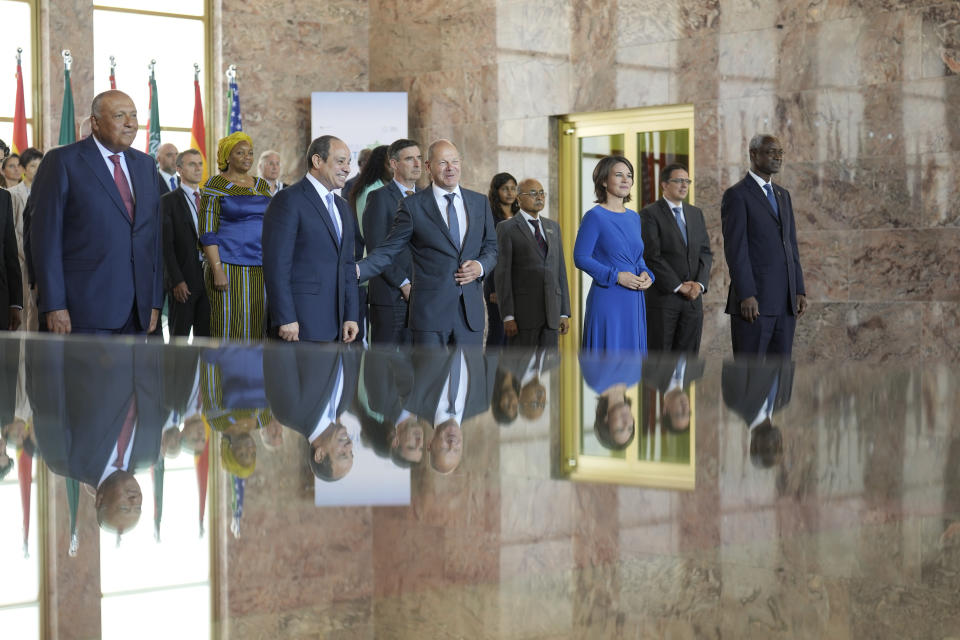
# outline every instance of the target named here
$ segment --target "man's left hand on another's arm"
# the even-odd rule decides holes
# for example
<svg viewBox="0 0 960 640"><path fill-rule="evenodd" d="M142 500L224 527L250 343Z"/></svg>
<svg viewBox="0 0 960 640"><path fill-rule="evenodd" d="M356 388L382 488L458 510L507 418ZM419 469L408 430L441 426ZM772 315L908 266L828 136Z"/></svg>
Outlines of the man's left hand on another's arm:
<svg viewBox="0 0 960 640"><path fill-rule="evenodd" d="M455 279L458 285L464 285L472 282L482 276L482 267L478 261L472 260L467 260L461 264L455 275Z"/></svg>
<svg viewBox="0 0 960 640"><path fill-rule="evenodd" d="M153 333L158 325L160 310L154 307L151 311L150 323L149 324L148 333Z"/></svg>
<svg viewBox="0 0 960 640"><path fill-rule="evenodd" d="M797 302L797 316L798 318L803 316L807 308L807 302L805 294L798 294L796 302Z"/></svg>

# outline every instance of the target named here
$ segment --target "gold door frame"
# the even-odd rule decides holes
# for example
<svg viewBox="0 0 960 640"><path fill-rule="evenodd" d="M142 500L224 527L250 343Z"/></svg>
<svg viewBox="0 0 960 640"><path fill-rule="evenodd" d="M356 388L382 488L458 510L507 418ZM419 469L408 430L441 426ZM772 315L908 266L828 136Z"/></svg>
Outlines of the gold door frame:
<svg viewBox="0 0 960 640"><path fill-rule="evenodd" d="M625 451L625 460L607 458L582 454L580 443L583 383L579 367L575 365L581 339L583 318L580 274L574 265L573 250L582 213L581 207L580 143L582 138L622 135L624 140L624 155L636 164L638 156L637 134L686 128L689 132L689 175L694 178L695 156L694 112L692 103L594 113L572 114L558 118L559 223L562 231L567 272L573 315L569 337L563 341L565 366L561 367L560 385L561 399L561 471L574 480L580 480L692 490L695 482L694 389L690 388L691 404L690 465L654 463L638 460L641 438L635 437ZM637 412L637 429L640 429L640 393L634 389L629 392ZM638 199L639 183L636 176L630 197L635 204ZM688 197L690 204L695 202L695 186L691 184Z"/></svg>

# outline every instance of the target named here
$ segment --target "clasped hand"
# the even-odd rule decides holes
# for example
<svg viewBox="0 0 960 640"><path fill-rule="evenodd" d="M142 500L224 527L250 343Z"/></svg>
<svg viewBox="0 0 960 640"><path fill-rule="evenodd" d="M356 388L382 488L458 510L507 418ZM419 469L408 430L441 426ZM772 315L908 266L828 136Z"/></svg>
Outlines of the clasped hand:
<svg viewBox="0 0 960 640"><path fill-rule="evenodd" d="M627 271L622 271L618 273L617 282L625 288L633 290L647 290L652 284L652 280L649 275L644 271L637 275Z"/></svg>

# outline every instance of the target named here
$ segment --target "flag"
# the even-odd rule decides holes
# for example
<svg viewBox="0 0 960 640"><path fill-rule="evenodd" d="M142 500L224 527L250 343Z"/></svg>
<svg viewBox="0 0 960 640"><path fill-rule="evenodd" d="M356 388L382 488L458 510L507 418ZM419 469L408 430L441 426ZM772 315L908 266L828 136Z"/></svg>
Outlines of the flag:
<svg viewBox="0 0 960 640"><path fill-rule="evenodd" d="M109 78L110 86L111 90L116 90L116 84L115 69L112 63L111 65Z"/></svg>
<svg viewBox="0 0 960 640"><path fill-rule="evenodd" d="M227 136L238 131L242 131L242 120L239 99L238 86L235 75L229 80L228 91L228 101L230 105L230 113L228 121L228 125Z"/></svg>
<svg viewBox="0 0 960 640"><path fill-rule="evenodd" d="M200 184L205 184L209 175L207 161L207 155L205 149L206 136L199 81L196 75L194 84L195 90L195 102L193 118L193 122L191 130L191 141L190 148L197 150L201 155L203 162L203 172Z"/></svg>
<svg viewBox="0 0 960 640"><path fill-rule="evenodd" d="M70 557L76 557L79 544L77 529L77 517L79 501L79 481L69 478L65 478L66 490L70 520L70 543L68 552Z"/></svg>
<svg viewBox="0 0 960 640"><path fill-rule="evenodd" d="M204 517L208 483L209 461L210 427L204 417L205 433L206 437L203 449L201 453L195 457L195 463L198 486L199 510L199 533L201 538L204 534Z"/></svg>
<svg viewBox="0 0 960 640"><path fill-rule="evenodd" d="M149 79L150 103L148 132L147 153L156 160L160 143L160 128L158 108L157 86L152 65Z"/></svg>
<svg viewBox="0 0 960 640"><path fill-rule="evenodd" d="M240 538L240 525L243 514L245 486L245 479L234 476L233 479L232 504L231 504L233 512L230 529L235 538Z"/></svg>
<svg viewBox="0 0 960 640"><path fill-rule="evenodd" d="M160 542L160 529L162 516L165 463L162 454L157 462L151 468L154 492L154 534L156 542Z"/></svg>
<svg viewBox="0 0 960 640"><path fill-rule="evenodd" d="M32 477L33 457L29 450L21 446L17 452L17 462L19 486L21 495L23 535L23 545L24 557L28 557L28 541L30 522L30 508L32 484Z"/></svg>
<svg viewBox="0 0 960 640"><path fill-rule="evenodd" d="M65 67L64 74L64 96L61 116L58 145L62 146L76 141L76 128L74 108L70 76L70 70Z"/></svg>
<svg viewBox="0 0 960 640"><path fill-rule="evenodd" d="M24 101L24 96L23 77L19 51L17 57L16 77L17 81L15 105L12 146L12 152L19 155L29 146L27 138L26 121Z"/></svg>

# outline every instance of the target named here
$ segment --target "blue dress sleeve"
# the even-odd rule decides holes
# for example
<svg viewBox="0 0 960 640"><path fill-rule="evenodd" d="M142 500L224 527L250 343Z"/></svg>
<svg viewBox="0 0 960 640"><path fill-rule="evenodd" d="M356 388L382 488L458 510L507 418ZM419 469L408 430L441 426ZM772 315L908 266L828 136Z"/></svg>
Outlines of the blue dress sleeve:
<svg viewBox="0 0 960 640"><path fill-rule="evenodd" d="M577 268L587 273L598 285L608 287L615 285L617 281L618 272L616 268L603 264L594 257L594 251L600 237L602 226L602 220L591 210L586 213L578 230L574 248L574 261Z"/></svg>

